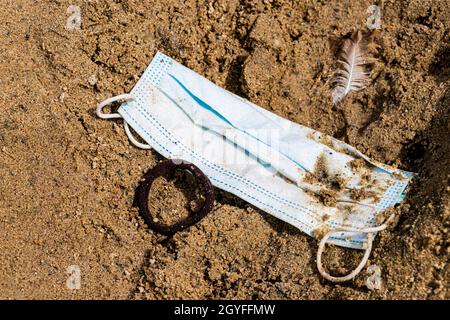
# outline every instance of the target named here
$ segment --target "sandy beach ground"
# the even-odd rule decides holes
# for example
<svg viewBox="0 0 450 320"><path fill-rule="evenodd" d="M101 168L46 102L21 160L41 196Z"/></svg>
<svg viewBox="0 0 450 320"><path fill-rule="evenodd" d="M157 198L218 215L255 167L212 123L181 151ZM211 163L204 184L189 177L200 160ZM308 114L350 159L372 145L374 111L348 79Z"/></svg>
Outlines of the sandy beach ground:
<svg viewBox="0 0 450 320"><path fill-rule="evenodd" d="M449 0L379 1L299 1L277 0L254 1L134 0L113 1L77 0L0 0L0 298L91 299L245 298L258 299L448 299L450 140L449 108L450 104L450 4ZM363 271L353 282L337 285L324 280L316 270L315 259L317 240L255 208L238 198L217 189L214 211L195 226L168 239L149 230L133 205L135 188L144 173L163 159L157 152L141 150L132 146L124 133L121 121L104 121L97 118L94 111L96 104L109 97L130 91L158 49L219 85L283 117L331 135L352 145L375 160L418 173L405 202L396 209L401 215L395 226L377 236L369 263L380 266L383 283L380 290L369 291L366 286L367 274ZM372 74L372 83L365 89L348 97L338 106L332 105L329 82L336 67L336 54L343 37L356 28L365 28L369 6L374 4L382 9L381 29L376 38L379 55ZM192 200L180 181L162 181L152 196L162 214L184 214ZM334 274L344 274L358 263L363 252L331 247L325 254L326 266ZM81 29L66 28L76 11L67 11L70 5L79 6ZM67 282L73 271L80 273L80 289L71 289Z"/></svg>

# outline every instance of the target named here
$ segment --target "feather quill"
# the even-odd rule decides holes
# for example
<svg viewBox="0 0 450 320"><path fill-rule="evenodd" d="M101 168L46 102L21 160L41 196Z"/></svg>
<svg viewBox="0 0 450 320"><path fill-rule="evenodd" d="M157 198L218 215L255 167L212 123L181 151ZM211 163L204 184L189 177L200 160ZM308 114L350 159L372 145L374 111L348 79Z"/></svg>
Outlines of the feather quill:
<svg viewBox="0 0 450 320"><path fill-rule="evenodd" d="M364 41L361 31L358 31L353 33L351 38L344 41L338 62L341 66L341 69L337 71L333 80L334 87L332 93L333 104L337 104L339 102L349 93L353 91L358 91L364 88L367 84L370 73L367 69L369 63L366 56L368 50L366 41Z"/></svg>

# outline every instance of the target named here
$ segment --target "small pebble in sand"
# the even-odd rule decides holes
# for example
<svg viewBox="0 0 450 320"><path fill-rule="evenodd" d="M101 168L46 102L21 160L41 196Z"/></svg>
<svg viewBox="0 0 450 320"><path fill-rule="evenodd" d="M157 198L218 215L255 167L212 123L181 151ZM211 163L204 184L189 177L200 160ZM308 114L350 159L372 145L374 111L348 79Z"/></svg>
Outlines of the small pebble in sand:
<svg viewBox="0 0 450 320"><path fill-rule="evenodd" d="M95 86L97 84L98 80L95 74L93 74L93 75L89 77L88 82L91 86Z"/></svg>
<svg viewBox="0 0 450 320"><path fill-rule="evenodd" d="M70 14L70 15L66 22L66 28L70 30L79 30L81 27L82 18L81 17L81 10L79 6L74 5L70 5L67 9L67 13Z"/></svg>
<svg viewBox="0 0 450 320"><path fill-rule="evenodd" d="M64 91L60 96L59 98L59 102L62 103L63 103L65 98L66 94Z"/></svg>
<svg viewBox="0 0 450 320"><path fill-rule="evenodd" d="M367 273L372 275L367 278L366 283L367 288L370 290L380 290L381 288L382 281L381 276L381 269L376 265L370 265L367 269Z"/></svg>

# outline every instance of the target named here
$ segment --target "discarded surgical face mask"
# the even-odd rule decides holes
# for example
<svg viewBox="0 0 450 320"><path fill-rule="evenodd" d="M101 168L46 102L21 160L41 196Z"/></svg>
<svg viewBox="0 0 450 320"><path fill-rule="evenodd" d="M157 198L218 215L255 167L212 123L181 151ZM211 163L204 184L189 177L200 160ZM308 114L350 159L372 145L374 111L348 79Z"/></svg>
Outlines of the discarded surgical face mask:
<svg viewBox="0 0 450 320"><path fill-rule="evenodd" d="M352 278L362 269L370 253L374 234L387 227L379 221L385 210L399 203L403 199L412 174L386 166L371 160L349 145L311 129L284 119L221 88L194 72L161 53L157 53L150 65L130 93L109 99L97 106L97 115L102 118L123 118L127 134L136 145L143 148L152 148L165 157L171 159L181 159L193 163L203 171L215 186L239 197L270 214L321 240L317 260L319 272L331 281L344 281ZM366 249L365 257L356 270L346 277L332 277L326 273L321 264L321 253L326 242L349 248ZM116 114L105 114L102 110L104 106L120 99L126 99ZM140 143L132 136L128 124L147 144Z"/></svg>

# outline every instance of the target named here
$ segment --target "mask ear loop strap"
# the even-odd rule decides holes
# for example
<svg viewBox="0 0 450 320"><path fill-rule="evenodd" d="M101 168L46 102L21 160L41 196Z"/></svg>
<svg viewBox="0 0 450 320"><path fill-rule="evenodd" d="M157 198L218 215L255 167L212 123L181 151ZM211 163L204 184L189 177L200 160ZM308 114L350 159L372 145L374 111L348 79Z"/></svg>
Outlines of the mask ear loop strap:
<svg viewBox="0 0 450 320"><path fill-rule="evenodd" d="M134 99L133 95L127 94L123 94L110 98L109 98L97 105L96 109L96 113L99 118L104 119L115 119L122 118L122 116L118 113L110 113L108 114L103 112L103 108L112 103L121 100L129 101L133 101Z"/></svg>
<svg viewBox="0 0 450 320"><path fill-rule="evenodd" d="M381 231L387 228L390 221L395 217L393 213L386 221L385 223L379 226L370 228L355 228L345 227L329 231L323 237L319 243L316 260L318 272L326 279L332 282L343 282L348 281L352 279L358 275L364 267L369 259L372 248L374 237L374 233ZM322 255L327 241L332 234L338 233L339 232L354 232L367 233L368 237L364 255L361 261L357 267L353 271L347 275L339 277L332 276L323 268L322 261Z"/></svg>
<svg viewBox="0 0 450 320"><path fill-rule="evenodd" d="M127 135L132 144L139 148L147 150L153 149L152 148L150 145L141 143L135 138L131 132L131 131L127 122L124 119L124 128Z"/></svg>
<svg viewBox="0 0 450 320"><path fill-rule="evenodd" d="M104 119L117 119L124 118L118 113L112 113L108 114L103 112L103 108L112 103L121 100L129 101L133 101L134 97L129 94L122 94L105 100L96 106L96 113L99 118ZM125 132L132 144L139 148L148 150L152 149L150 145L139 142L133 135L127 122L124 120L124 126Z"/></svg>

